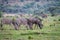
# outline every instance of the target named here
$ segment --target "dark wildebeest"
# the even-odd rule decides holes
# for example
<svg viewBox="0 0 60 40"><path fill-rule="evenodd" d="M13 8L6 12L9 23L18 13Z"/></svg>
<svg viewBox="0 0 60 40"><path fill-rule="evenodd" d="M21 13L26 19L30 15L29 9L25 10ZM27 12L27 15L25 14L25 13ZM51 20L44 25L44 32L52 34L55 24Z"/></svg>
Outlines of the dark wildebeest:
<svg viewBox="0 0 60 40"><path fill-rule="evenodd" d="M38 26L41 30L43 26L42 21L43 20L37 17L30 17L30 18L26 20L28 20L28 24L32 29L33 24L38 25Z"/></svg>
<svg viewBox="0 0 60 40"><path fill-rule="evenodd" d="M2 18L1 20L0 27L1 25L1 29L5 23L6 24L12 26L13 25L16 30L15 24L14 26L13 23L14 22L13 19L7 18Z"/></svg>
<svg viewBox="0 0 60 40"><path fill-rule="evenodd" d="M28 25L29 27L27 19L22 17L20 18L16 18L13 22L13 24L16 30L18 30L21 25L25 25L28 30Z"/></svg>
<svg viewBox="0 0 60 40"><path fill-rule="evenodd" d="M48 15L43 13L42 11L41 14L40 14L42 18L47 18L48 16Z"/></svg>

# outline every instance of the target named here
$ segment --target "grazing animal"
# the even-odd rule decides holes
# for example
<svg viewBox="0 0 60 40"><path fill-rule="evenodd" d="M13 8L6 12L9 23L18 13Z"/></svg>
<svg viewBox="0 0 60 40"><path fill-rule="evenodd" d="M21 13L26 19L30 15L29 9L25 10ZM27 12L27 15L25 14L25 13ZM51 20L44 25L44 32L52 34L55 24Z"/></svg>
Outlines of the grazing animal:
<svg viewBox="0 0 60 40"><path fill-rule="evenodd" d="M36 17L32 17L26 20L28 20L28 24L32 29L33 24L34 24L38 25L41 30L43 26L42 21L40 18Z"/></svg>
<svg viewBox="0 0 60 40"><path fill-rule="evenodd" d="M21 25L25 25L28 30L28 22L26 18L20 17L22 18L17 18L13 21L12 25L13 24L16 30L18 30Z"/></svg>
<svg viewBox="0 0 60 40"><path fill-rule="evenodd" d="M8 18L4 18L0 21L4 24L11 24L12 22L12 20Z"/></svg>
<svg viewBox="0 0 60 40"><path fill-rule="evenodd" d="M13 24L13 20L8 18L2 18L1 21L0 25L1 27L2 28L4 24L11 25L13 25L16 30L15 24L14 26Z"/></svg>

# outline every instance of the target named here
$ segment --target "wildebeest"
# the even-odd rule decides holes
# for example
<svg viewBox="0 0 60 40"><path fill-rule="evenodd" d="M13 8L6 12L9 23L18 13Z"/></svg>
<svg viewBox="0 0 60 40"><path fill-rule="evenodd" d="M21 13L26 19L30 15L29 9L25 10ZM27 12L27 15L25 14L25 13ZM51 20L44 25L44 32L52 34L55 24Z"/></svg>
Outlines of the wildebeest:
<svg viewBox="0 0 60 40"><path fill-rule="evenodd" d="M41 11L40 16L43 18L47 18L48 16L48 15L42 12Z"/></svg>
<svg viewBox="0 0 60 40"><path fill-rule="evenodd" d="M42 21L42 19L41 19L37 17L30 17L28 20L27 18L29 26L31 26L32 28L33 24L38 25L38 26L41 30L43 26Z"/></svg>
<svg viewBox="0 0 60 40"><path fill-rule="evenodd" d="M25 25L27 28L28 30L28 22L26 18L21 18L23 17L20 18L16 18L13 22L13 24L16 30L22 25Z"/></svg>
<svg viewBox="0 0 60 40"><path fill-rule="evenodd" d="M13 25L16 30L15 24L14 26L13 23L13 19L7 18L3 17L5 18L3 18L0 20L1 24L0 22L1 29L5 23L6 24L12 26Z"/></svg>

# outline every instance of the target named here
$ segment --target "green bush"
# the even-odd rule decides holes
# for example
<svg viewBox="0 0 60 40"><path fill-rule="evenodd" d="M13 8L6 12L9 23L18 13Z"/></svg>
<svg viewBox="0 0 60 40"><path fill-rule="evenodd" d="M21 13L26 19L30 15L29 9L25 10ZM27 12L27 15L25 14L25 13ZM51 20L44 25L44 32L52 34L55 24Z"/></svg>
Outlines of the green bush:
<svg viewBox="0 0 60 40"><path fill-rule="evenodd" d="M60 21L60 19L57 20Z"/></svg>
<svg viewBox="0 0 60 40"><path fill-rule="evenodd" d="M28 39L33 39L33 37L29 36L28 35Z"/></svg>

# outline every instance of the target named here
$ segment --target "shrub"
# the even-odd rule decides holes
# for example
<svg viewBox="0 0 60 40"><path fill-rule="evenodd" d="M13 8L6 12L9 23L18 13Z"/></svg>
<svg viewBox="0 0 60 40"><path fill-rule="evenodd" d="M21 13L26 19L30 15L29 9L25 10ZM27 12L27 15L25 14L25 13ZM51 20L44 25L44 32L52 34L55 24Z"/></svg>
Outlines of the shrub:
<svg viewBox="0 0 60 40"><path fill-rule="evenodd" d="M57 20L60 21L60 19Z"/></svg>
<svg viewBox="0 0 60 40"><path fill-rule="evenodd" d="M28 35L28 39L33 39L33 37L29 36Z"/></svg>

